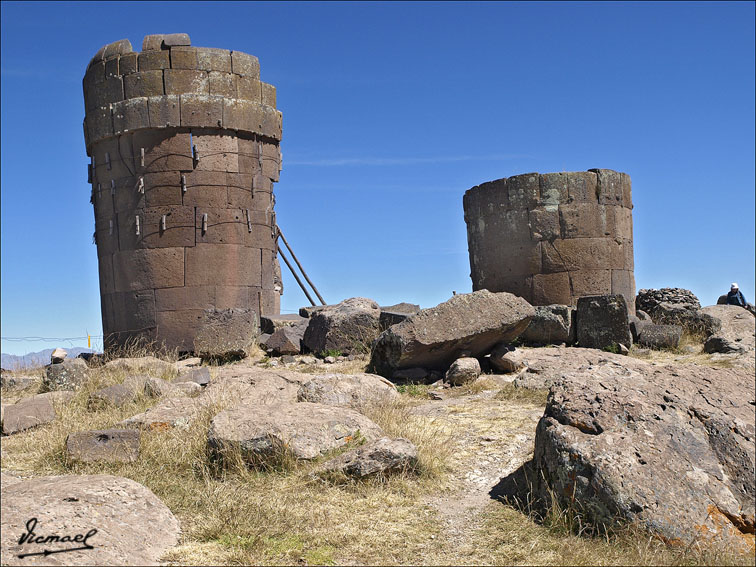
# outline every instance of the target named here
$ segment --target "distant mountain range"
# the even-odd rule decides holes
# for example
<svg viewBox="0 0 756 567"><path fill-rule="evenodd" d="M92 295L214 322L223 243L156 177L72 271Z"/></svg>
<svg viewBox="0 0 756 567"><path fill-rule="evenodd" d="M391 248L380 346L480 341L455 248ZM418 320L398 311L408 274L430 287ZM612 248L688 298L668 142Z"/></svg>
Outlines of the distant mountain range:
<svg viewBox="0 0 756 567"><path fill-rule="evenodd" d="M52 352L56 349L50 348L38 352L30 353L24 355L0 354L0 366L6 370L16 370L33 367L42 366L50 363L50 359ZM74 358L83 352L96 352L92 349L84 347L73 347L71 348L65 348L68 354L68 358Z"/></svg>

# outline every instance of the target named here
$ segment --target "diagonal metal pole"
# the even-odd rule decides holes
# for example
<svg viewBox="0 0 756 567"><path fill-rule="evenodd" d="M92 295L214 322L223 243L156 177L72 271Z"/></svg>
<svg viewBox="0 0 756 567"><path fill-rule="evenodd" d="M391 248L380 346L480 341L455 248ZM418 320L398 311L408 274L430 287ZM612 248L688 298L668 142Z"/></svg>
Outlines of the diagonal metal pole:
<svg viewBox="0 0 756 567"><path fill-rule="evenodd" d="M304 277L309 284L320 301L322 305L326 305L326 303L321 295L315 286L306 273L298 259L294 253L288 242L278 226L277 227L277 232L280 237L291 254L294 260L301 271Z"/></svg>
<svg viewBox="0 0 756 567"><path fill-rule="evenodd" d="M306 288L302 282L293 268L289 261L283 253L280 247L278 252L281 257L284 261L290 270L295 279L305 294L312 306L316 306L314 301L308 292Z"/></svg>

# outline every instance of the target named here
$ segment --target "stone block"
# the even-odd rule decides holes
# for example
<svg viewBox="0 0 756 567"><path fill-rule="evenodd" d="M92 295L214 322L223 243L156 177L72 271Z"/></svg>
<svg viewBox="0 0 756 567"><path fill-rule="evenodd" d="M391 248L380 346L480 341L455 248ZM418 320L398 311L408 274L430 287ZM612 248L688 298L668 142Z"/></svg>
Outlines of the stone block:
<svg viewBox="0 0 756 567"><path fill-rule="evenodd" d="M110 254L117 252L119 248L118 241L118 231L117 219L95 219L95 240L96 240L98 256ZM113 220L112 231L110 221Z"/></svg>
<svg viewBox="0 0 756 567"><path fill-rule="evenodd" d="M214 48L198 48L197 52L198 68L207 71L217 71L229 73L232 71L231 64L231 54L229 50Z"/></svg>
<svg viewBox="0 0 756 567"><path fill-rule="evenodd" d="M682 334L682 327L677 325L657 325L652 323L648 323L639 328L639 334L638 341L641 346L658 349L674 349L678 347Z"/></svg>
<svg viewBox="0 0 756 567"><path fill-rule="evenodd" d="M16 403L3 406L2 431L5 436L52 422L57 416L56 408L69 401L74 393L63 391L55 391L36 395L29 398L23 398Z"/></svg>
<svg viewBox="0 0 756 567"><path fill-rule="evenodd" d="M577 298L585 296L602 295L608 295L611 291L611 270L605 269L582 269L584 270L572 271L569 273L573 297Z"/></svg>
<svg viewBox="0 0 756 567"><path fill-rule="evenodd" d="M140 72L162 70L170 67L170 60L169 51L144 51L138 55L138 71Z"/></svg>
<svg viewBox="0 0 756 567"><path fill-rule="evenodd" d="M282 113L269 106L263 106L263 111L262 134L269 137L277 140L281 140L282 134Z"/></svg>
<svg viewBox="0 0 756 567"><path fill-rule="evenodd" d="M128 139L124 138L112 138L98 142L91 152L96 164L95 173L96 181L101 183L103 191L107 185L109 191L110 190L111 180L116 180L118 187L126 183L122 178L133 176L133 163L131 159L131 147Z"/></svg>
<svg viewBox="0 0 756 567"><path fill-rule="evenodd" d="M97 83L100 83L104 81L106 77L105 70L105 62L101 60L89 66L83 79L83 85L86 92L87 86Z"/></svg>
<svg viewBox="0 0 756 567"><path fill-rule="evenodd" d="M262 84L259 79L251 76L239 76L237 80L237 88L238 98L251 101L257 103L262 103Z"/></svg>
<svg viewBox="0 0 756 567"><path fill-rule="evenodd" d="M209 77L209 94L218 95L228 98L237 98L237 75L231 73L227 73L215 71L211 71L208 73Z"/></svg>
<svg viewBox="0 0 756 567"><path fill-rule="evenodd" d="M632 239L633 237L632 210L623 206L615 206L614 210L616 230L616 234L619 238Z"/></svg>
<svg viewBox="0 0 756 567"><path fill-rule="evenodd" d="M231 71L238 75L258 79L260 75L260 67L258 58L254 56L238 51L232 51L230 55L231 57Z"/></svg>
<svg viewBox="0 0 756 567"><path fill-rule="evenodd" d="M130 74L138 71L137 61L138 61L138 53L129 53L121 56L119 60L119 73L121 76Z"/></svg>
<svg viewBox="0 0 756 567"><path fill-rule="evenodd" d="M228 186L227 191L227 208L233 208L248 209L253 210L258 203L255 202L251 188L246 188L234 186Z"/></svg>
<svg viewBox="0 0 756 567"><path fill-rule="evenodd" d="M155 294L156 309L158 312L182 310L200 310L209 309L215 306L215 286L196 286L186 287L182 286L180 287L156 289Z"/></svg>
<svg viewBox="0 0 756 567"><path fill-rule="evenodd" d="M197 49L193 47L183 46L178 46L170 48L171 69L198 69Z"/></svg>
<svg viewBox="0 0 756 567"><path fill-rule="evenodd" d="M249 286L238 286L220 285L215 287L215 303L214 307L218 309L251 308L257 307L250 304L249 293Z"/></svg>
<svg viewBox="0 0 756 567"><path fill-rule="evenodd" d="M183 205L183 196L181 186L181 172L166 172L148 173L143 175L145 191L145 201L147 207L152 207L170 205Z"/></svg>
<svg viewBox="0 0 756 567"><path fill-rule="evenodd" d="M573 303L568 271L560 273L542 274L536 274L532 276L532 290L531 303L534 305L549 305L553 304L568 305Z"/></svg>
<svg viewBox="0 0 756 567"><path fill-rule="evenodd" d="M204 311L204 316L199 325L194 341L194 350L197 355L206 358L246 357L254 343L259 332L259 324L258 317L254 310L248 309L213 309Z"/></svg>
<svg viewBox="0 0 756 567"><path fill-rule="evenodd" d="M599 204L587 202L575 202L571 204L564 204L559 206L559 211L560 229L562 238L597 238L605 236L605 217L602 218Z"/></svg>
<svg viewBox="0 0 756 567"><path fill-rule="evenodd" d="M616 223L615 212L618 208L618 207L611 205L598 205L602 225L604 229L603 235L610 238L617 238L618 236Z"/></svg>
<svg viewBox="0 0 756 567"><path fill-rule="evenodd" d="M614 257L622 251L616 242L603 238L576 238L562 240L558 239L552 242L542 242L542 273L552 273L585 269L595 269L610 268Z"/></svg>
<svg viewBox="0 0 756 567"><path fill-rule="evenodd" d="M147 35L143 38L142 49L143 52L150 51L160 51L162 47L163 34L151 34Z"/></svg>
<svg viewBox="0 0 756 567"><path fill-rule="evenodd" d="M248 132L252 132L263 133L264 110L262 106L258 103L240 99L225 99L223 107L223 124L226 129Z"/></svg>
<svg viewBox="0 0 756 567"><path fill-rule="evenodd" d="M177 287L184 285L184 248L154 248L119 251L114 254L113 261L116 290L124 292L149 289Z"/></svg>
<svg viewBox="0 0 756 567"><path fill-rule="evenodd" d="M203 95L181 94L181 126L188 127L221 128L223 121L223 97L212 95Z"/></svg>
<svg viewBox="0 0 756 567"><path fill-rule="evenodd" d="M182 352L189 352L193 351L193 346L194 336L205 312L204 310L196 310L184 309L186 310L158 311L156 315L157 325L158 332L165 342L167 348L175 348Z"/></svg>
<svg viewBox="0 0 756 567"><path fill-rule="evenodd" d="M151 289L138 291L118 292L110 295L112 312L111 313L113 328L120 332L139 332L155 328L155 312L154 293Z"/></svg>
<svg viewBox="0 0 756 567"><path fill-rule="evenodd" d="M619 270L613 269L611 272L611 294L620 294L624 296L631 313L635 313L635 296L634 281L632 271L628 270Z"/></svg>
<svg viewBox="0 0 756 567"><path fill-rule="evenodd" d="M511 177L507 179L506 185L508 197L508 209L528 209L535 208L538 204L540 196L540 175L537 173L529 173Z"/></svg>
<svg viewBox="0 0 756 567"><path fill-rule="evenodd" d="M595 173L589 170L588 172L570 172L567 174L569 182L568 187L568 202L590 202L594 203L598 202L597 189L597 177Z"/></svg>
<svg viewBox="0 0 756 567"><path fill-rule="evenodd" d="M235 188L243 190L249 193L252 191L253 175L249 174L230 172L226 173L226 183L229 188Z"/></svg>
<svg viewBox="0 0 756 567"><path fill-rule="evenodd" d="M564 172L556 173L541 174L539 177L539 205L546 207L555 207L563 203L568 203L570 181L568 173Z"/></svg>
<svg viewBox="0 0 756 567"><path fill-rule="evenodd" d="M139 430L125 429L111 429L105 430L83 431L67 435L66 443L66 455L69 460L82 462L113 462L124 463L135 462L139 457L140 435Z"/></svg>
<svg viewBox="0 0 756 567"><path fill-rule="evenodd" d="M196 171L238 172L238 150L237 137L233 135L221 135L216 130L194 130L192 139L197 153Z"/></svg>
<svg viewBox="0 0 756 567"><path fill-rule="evenodd" d="M577 300L577 341L581 347L602 349L622 344L628 348L633 344L629 326L627 305L622 295L607 295L582 297Z"/></svg>
<svg viewBox="0 0 756 567"><path fill-rule="evenodd" d="M100 290L103 294L115 292L114 273L113 269L112 254L104 254L102 255L98 255L98 267Z"/></svg>
<svg viewBox="0 0 756 567"><path fill-rule="evenodd" d="M558 210L548 210L544 208L538 208L533 210L529 211L529 222L531 234L531 239L538 241L545 240L553 240L560 237L560 219Z"/></svg>
<svg viewBox="0 0 756 567"><path fill-rule="evenodd" d="M261 286L261 259L259 250L242 246L234 245L200 244L186 250L186 286L205 285L215 285L220 281L230 284Z"/></svg>
<svg viewBox="0 0 756 567"><path fill-rule="evenodd" d="M606 169L593 169L588 170L597 174L597 193L599 201L603 204L623 205L623 196L626 191L625 186L629 186L630 180L627 174Z"/></svg>
<svg viewBox="0 0 756 567"><path fill-rule="evenodd" d="M138 173L143 174L156 172L189 171L193 170L193 164L191 134L187 132L163 131L148 130L135 133L132 140L134 159ZM142 166L141 150L144 150L144 165Z"/></svg>
<svg viewBox="0 0 756 567"><path fill-rule="evenodd" d="M161 96L164 94L163 81L163 70L151 70L149 71L141 71L124 76L124 89L126 98Z"/></svg>
<svg viewBox="0 0 756 567"><path fill-rule="evenodd" d="M180 123L180 104L178 95L169 95L158 97L148 97L148 107L149 123L151 128L179 127Z"/></svg>
<svg viewBox="0 0 756 567"><path fill-rule="evenodd" d="M176 95L189 94L202 94L206 95L210 94L208 73L197 69L168 69L164 71L165 83L165 90L166 94Z"/></svg>
<svg viewBox="0 0 756 567"><path fill-rule="evenodd" d="M119 179L113 198L113 206L116 213L125 217L137 215L136 211L143 209L146 205L146 201L145 194L138 191L138 178L134 177ZM103 192L107 187L103 186ZM115 223L117 219L113 219Z"/></svg>
<svg viewBox="0 0 756 567"><path fill-rule="evenodd" d="M98 182L93 184L92 192L93 194L95 219L100 222L108 223L108 221L115 218L115 210L113 204L113 198L111 195L111 190L109 184L103 184Z"/></svg>
<svg viewBox="0 0 756 567"><path fill-rule="evenodd" d="M276 254L272 250L262 249L261 252L261 263L262 287L267 290L274 289L275 267L274 263Z"/></svg>
<svg viewBox="0 0 756 567"><path fill-rule="evenodd" d="M141 229L141 246L145 248L161 248L195 246L194 208L179 205L148 208L144 210L144 217ZM165 228L163 228L163 216L165 216Z"/></svg>
<svg viewBox="0 0 756 567"><path fill-rule="evenodd" d="M262 174L276 183L279 179L279 173L281 169L281 156L279 147L275 144L263 144L262 167Z"/></svg>
<svg viewBox="0 0 756 567"><path fill-rule="evenodd" d="M624 257L623 263L623 267L628 270L632 272L634 271L634 261L633 240L622 240L621 245Z"/></svg>
<svg viewBox="0 0 756 567"><path fill-rule="evenodd" d="M102 139L113 136L113 121L111 111L109 107L99 107L87 112L87 120L89 143L93 144Z"/></svg>
<svg viewBox="0 0 756 567"><path fill-rule="evenodd" d="M262 315L271 315L280 313L280 295L277 291L269 290L257 290L255 293L254 298ZM252 288L250 288L250 301L253 302L253 295Z"/></svg>
<svg viewBox="0 0 756 567"><path fill-rule="evenodd" d="M45 375L42 380L41 391L45 392L63 390L78 390L89 378L89 372L87 364L83 359L74 358L58 363L50 364L45 366Z"/></svg>
<svg viewBox="0 0 756 567"><path fill-rule="evenodd" d="M252 175L261 171L260 163L258 158L259 146L257 141L244 138L245 133L240 132L237 138L238 152L239 172ZM224 125L227 116L224 114ZM224 102L224 113L226 109ZM251 180L249 186L251 189Z"/></svg>
<svg viewBox="0 0 756 567"><path fill-rule="evenodd" d="M276 88L272 85L267 83L261 82L261 100L262 104L269 106L276 109Z"/></svg>
<svg viewBox="0 0 756 567"><path fill-rule="evenodd" d="M136 130L150 128L147 98L142 97L138 98L132 98L113 104L113 128L116 135Z"/></svg>
<svg viewBox="0 0 756 567"><path fill-rule="evenodd" d="M186 191L183 196L183 202L185 206L189 206L215 208L225 208L227 205L228 196L225 184L226 174L222 172L217 172L197 170L185 174L186 184Z"/></svg>
<svg viewBox="0 0 756 567"><path fill-rule="evenodd" d="M191 44L190 38L188 34L184 33L175 33L171 34L163 34L162 48L171 48L181 46L190 46Z"/></svg>
<svg viewBox="0 0 756 567"><path fill-rule="evenodd" d="M252 187L255 194L262 192L272 194L273 184L271 180L260 173L253 175L253 180Z"/></svg>
<svg viewBox="0 0 756 567"><path fill-rule="evenodd" d="M122 77L117 76L115 77L107 77L104 81L96 83L88 87L85 93L85 106L87 111L99 107L106 106L111 103L124 100L124 89Z"/></svg>
<svg viewBox="0 0 756 567"><path fill-rule="evenodd" d="M249 245L252 236L248 230L248 226L244 211L240 209L214 209L203 207L195 208L196 243L228 244ZM207 214L207 222L203 223L203 216Z"/></svg>

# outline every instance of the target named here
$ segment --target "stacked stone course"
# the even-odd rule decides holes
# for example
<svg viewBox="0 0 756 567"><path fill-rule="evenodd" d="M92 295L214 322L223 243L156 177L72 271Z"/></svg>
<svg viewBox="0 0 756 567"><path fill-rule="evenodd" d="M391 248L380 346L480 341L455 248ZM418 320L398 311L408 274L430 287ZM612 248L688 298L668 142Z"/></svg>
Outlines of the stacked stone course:
<svg viewBox="0 0 756 567"><path fill-rule="evenodd" d="M90 168L101 293L101 302L106 349L136 337L147 337L183 351L190 351L204 309L252 308L260 315L279 314L280 271L277 260L273 183L278 181L281 165L282 114L276 109L275 87L260 81L259 59L245 53L220 49L191 47L187 34L145 36L141 53L134 52L128 39L103 46L89 63L83 82L85 105L84 133Z"/></svg>
<svg viewBox="0 0 756 567"><path fill-rule="evenodd" d="M522 297L534 305L562 304L575 306L579 297L592 295L623 294L629 307L634 313L635 295L632 225L631 181L627 174L605 169L593 169L585 172L531 173L492 181L472 188L465 193L463 201L467 231L473 290L506 291Z"/></svg>

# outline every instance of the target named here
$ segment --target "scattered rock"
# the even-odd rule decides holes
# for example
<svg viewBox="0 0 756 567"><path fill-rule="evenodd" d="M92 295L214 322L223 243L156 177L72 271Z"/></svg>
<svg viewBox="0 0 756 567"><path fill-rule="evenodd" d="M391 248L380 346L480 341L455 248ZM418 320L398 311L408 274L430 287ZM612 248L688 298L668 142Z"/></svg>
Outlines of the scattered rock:
<svg viewBox="0 0 756 567"><path fill-rule="evenodd" d="M403 438L391 439L385 437L360 447L346 452L324 463L322 470L329 472L338 472L352 477L363 478L370 476L385 476L414 470L417 464L417 448L409 441Z"/></svg>
<svg viewBox="0 0 756 567"><path fill-rule="evenodd" d="M141 395L145 394L145 387L146 383L151 377L147 375L132 375L126 377L123 382L122 385L132 390L135 394L139 394Z"/></svg>
<svg viewBox="0 0 756 567"><path fill-rule="evenodd" d="M319 360L315 357L310 355L303 355L298 357L298 362L303 365L310 364L317 364Z"/></svg>
<svg viewBox="0 0 756 567"><path fill-rule="evenodd" d="M172 385L175 389L175 392L185 396L194 397L198 395L202 392L203 388L200 384L192 381L181 381L177 382L173 382Z"/></svg>
<svg viewBox="0 0 756 567"><path fill-rule="evenodd" d="M642 328L639 334L638 342L643 346L655 349L674 349L678 347L682 334L682 327L675 325L667 325L645 324Z"/></svg>
<svg viewBox="0 0 756 567"><path fill-rule="evenodd" d="M580 297L577 303L577 343L582 347L601 349L615 347L621 344L627 347L632 346L632 339L628 319L628 311L624 296L620 294L611 295Z"/></svg>
<svg viewBox="0 0 756 567"><path fill-rule="evenodd" d="M0 376L0 381L3 388L10 390L24 390L32 387L36 385L40 382L40 378L35 376L20 374L16 374L7 370L3 370Z"/></svg>
<svg viewBox="0 0 756 567"><path fill-rule="evenodd" d="M704 353L741 353L753 366L754 352L756 348L756 318L748 311L738 306L726 305L707 306L702 310L704 314L716 319L719 324L719 330L707 339L704 344Z"/></svg>
<svg viewBox="0 0 756 567"><path fill-rule="evenodd" d="M118 384L102 388L90 394L88 402L89 406L93 408L112 405L116 407L120 407L133 401L137 398L137 393L134 389L122 384Z"/></svg>
<svg viewBox="0 0 756 567"><path fill-rule="evenodd" d="M301 402L293 404L263 405L246 404L220 413L212 420L208 436L208 447L212 454L221 457L228 450L239 450L243 459L252 465L276 463L287 452L296 459L312 459L331 450L336 449L359 439L374 440L383 436L381 429L366 417L348 408Z"/></svg>
<svg viewBox="0 0 756 567"><path fill-rule="evenodd" d="M119 426L128 428L133 427L144 429L159 430L174 428L186 429L197 417L203 406L198 398L180 397L170 397L162 400L153 407L144 412L131 417L119 423Z"/></svg>
<svg viewBox="0 0 756 567"><path fill-rule="evenodd" d="M298 362L296 358L292 355L284 355L280 357L281 362L285 365L297 364Z"/></svg>
<svg viewBox="0 0 756 567"><path fill-rule="evenodd" d="M354 375L336 374L327 374L317 376L301 385L297 394L297 401L359 408L366 405L396 398L398 394L395 386L383 377L372 374L358 374Z"/></svg>
<svg viewBox="0 0 756 567"><path fill-rule="evenodd" d="M56 407L70 401L74 394L69 391L55 391L36 395L29 398L23 398L14 404L3 406L2 429L4 435L8 435L52 422L57 417Z"/></svg>
<svg viewBox="0 0 756 567"><path fill-rule="evenodd" d="M515 348L505 343L499 343L492 351L489 358L489 362L492 368L500 372L507 373L517 372L523 367L522 363L510 357L510 353L514 352Z"/></svg>
<svg viewBox="0 0 756 567"><path fill-rule="evenodd" d="M452 385L458 386L475 380L480 375L481 371L480 365L477 359L473 358L459 358L452 363L445 376L445 380Z"/></svg>
<svg viewBox="0 0 756 567"><path fill-rule="evenodd" d="M173 384L159 378L147 378L144 383L143 391L146 396L154 398L159 398L176 392L176 386Z"/></svg>
<svg viewBox="0 0 756 567"><path fill-rule="evenodd" d="M61 348L56 348L51 354L51 364L61 363L66 359L68 352Z"/></svg>
<svg viewBox="0 0 756 567"><path fill-rule="evenodd" d="M635 522L666 540L686 545L695 540L701 544L714 540L753 550L754 510L755 437L754 408L756 395L752 373L743 369L721 369L691 365L659 367L646 363L632 371L607 362L571 373L554 386L537 429L534 454L536 491L543 496L548 488L564 507L577 505L592 524L610 526L617 520Z"/></svg>
<svg viewBox="0 0 756 567"><path fill-rule="evenodd" d="M259 347L264 350L267 350L267 341L270 339L271 335L267 333L260 333L257 338L256 341Z"/></svg>
<svg viewBox="0 0 756 567"><path fill-rule="evenodd" d="M266 348L274 354L278 356L283 355L293 355L300 354L302 341L304 336L305 327L300 326L287 326L280 328L274 332L266 342Z"/></svg>
<svg viewBox="0 0 756 567"><path fill-rule="evenodd" d="M66 453L69 460L84 462L93 462L98 461L127 463L136 461L139 455L140 439L140 431L125 429L110 429L108 430L86 431L69 434L66 440Z"/></svg>
<svg viewBox="0 0 756 567"><path fill-rule="evenodd" d="M259 332L259 326L256 312L251 309L236 308L238 309L206 309L194 340L194 352L203 359L227 359L244 358L250 353Z"/></svg>
<svg viewBox="0 0 756 567"><path fill-rule="evenodd" d="M200 367L202 363L201 357L189 357L184 359L177 361L175 365L179 372L179 373L183 373L185 370Z"/></svg>
<svg viewBox="0 0 756 567"><path fill-rule="evenodd" d="M307 318L296 314L281 314L279 315L269 315L260 317L260 322L261 332L273 335L277 330L290 327L306 327L308 323Z"/></svg>
<svg viewBox="0 0 756 567"><path fill-rule="evenodd" d="M336 362L336 358L332 356L328 356L324 358L324 362L330 364L332 364Z"/></svg>
<svg viewBox="0 0 756 567"><path fill-rule="evenodd" d="M442 400L446 398L445 394L442 391L430 390L428 392L428 397L433 400Z"/></svg>
<svg viewBox="0 0 756 567"><path fill-rule="evenodd" d="M327 307L333 307L336 305L321 305L317 306L307 306L299 308L299 315L304 318L307 319L311 318L312 314L321 310Z"/></svg>
<svg viewBox="0 0 756 567"><path fill-rule="evenodd" d="M535 306L535 314L530 323L520 337L526 343L538 345L558 344L565 343L569 345L575 343L575 308L570 306L554 304L545 306Z"/></svg>
<svg viewBox="0 0 756 567"><path fill-rule="evenodd" d="M174 383L191 381L196 383L203 387L207 386L211 380L211 375L208 367L201 367L199 368L194 368L186 372L182 372L179 377L173 380Z"/></svg>
<svg viewBox="0 0 756 567"><path fill-rule="evenodd" d="M89 377L89 371L85 360L73 358L58 363L45 366L45 375L42 382L42 391L47 392L61 390L77 390Z"/></svg>
<svg viewBox="0 0 756 567"><path fill-rule="evenodd" d="M694 334L701 333L708 337L719 329L719 325L716 319L702 312L699 300L691 291L679 288L663 288L658 290L654 289L641 289L636 298L636 308L645 311L656 324L674 324L679 325L689 332Z"/></svg>
<svg viewBox="0 0 756 567"><path fill-rule="evenodd" d="M628 319L632 337L634 343L638 342L642 329L647 326L654 323L649 319L641 319L635 315L629 315Z"/></svg>
<svg viewBox="0 0 756 567"><path fill-rule="evenodd" d="M485 289L468 294L459 294L434 308L426 309L381 333L372 350L371 364L379 374L389 377L396 369L420 367L445 371L465 350L475 357L485 355L498 342L511 342L527 327L535 312L532 306L523 299L508 293L491 293Z"/></svg>
<svg viewBox="0 0 756 567"><path fill-rule="evenodd" d="M369 299L363 298L350 298L334 306L327 306L311 314L310 321L303 336L302 345L312 353L322 353L328 351L337 351L348 354L367 350L378 335L380 310L377 303Z"/></svg>
<svg viewBox="0 0 756 567"><path fill-rule="evenodd" d="M125 478L106 475L72 475L34 478L15 483L3 489L2 529L0 537L3 560L10 564L25 565L154 565L159 563L162 555L178 543L180 534L179 522L165 505L147 487ZM31 555L17 561L17 555L38 553L48 547L29 543L19 544L19 539L27 531L32 518L37 519L32 528L38 536L67 535L73 537L81 533L84 543L93 548L54 555ZM67 546L63 544L54 548Z"/></svg>
<svg viewBox="0 0 756 567"><path fill-rule="evenodd" d="M644 311L636 308L636 311L635 316L636 316L642 321L651 321L651 319L649 315Z"/></svg>

